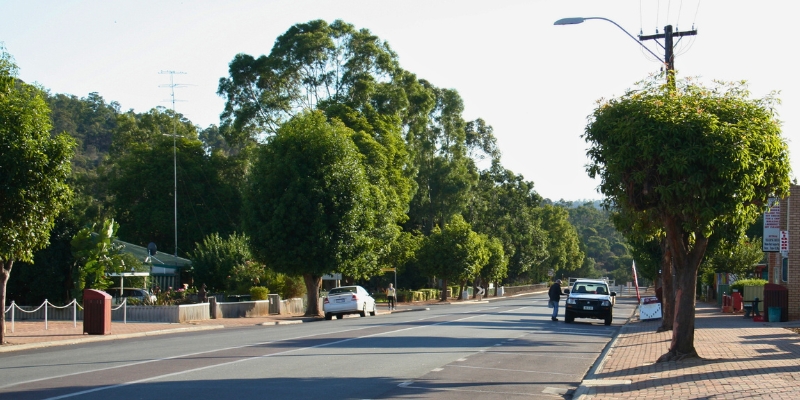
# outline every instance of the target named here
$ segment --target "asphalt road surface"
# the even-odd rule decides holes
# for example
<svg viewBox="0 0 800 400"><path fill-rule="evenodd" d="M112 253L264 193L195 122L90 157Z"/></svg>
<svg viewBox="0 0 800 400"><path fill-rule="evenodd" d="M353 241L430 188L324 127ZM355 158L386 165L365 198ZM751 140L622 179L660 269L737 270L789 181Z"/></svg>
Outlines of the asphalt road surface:
<svg viewBox="0 0 800 400"><path fill-rule="evenodd" d="M563 323L563 304L559 322L551 322L545 294L480 303L430 306L428 310L291 325L259 326L90 343L0 354L0 399L268 399L569 399L591 366L634 310L635 300L618 299L613 326L604 326L601 320L578 319L572 324Z"/></svg>

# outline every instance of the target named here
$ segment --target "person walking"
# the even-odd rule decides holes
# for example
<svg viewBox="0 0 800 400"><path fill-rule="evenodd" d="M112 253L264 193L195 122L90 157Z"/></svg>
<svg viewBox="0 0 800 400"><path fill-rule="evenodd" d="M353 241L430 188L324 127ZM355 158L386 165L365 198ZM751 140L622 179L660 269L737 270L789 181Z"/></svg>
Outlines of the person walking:
<svg viewBox="0 0 800 400"><path fill-rule="evenodd" d="M557 279L551 286L548 293L549 297L549 302L548 306L553 309L551 320L554 321L558 321L557 315L558 316L560 297L563 293L561 287L561 280Z"/></svg>
<svg viewBox="0 0 800 400"><path fill-rule="evenodd" d="M396 311L396 291L392 283L390 283L388 288L386 291L389 309L390 310L395 309Z"/></svg>

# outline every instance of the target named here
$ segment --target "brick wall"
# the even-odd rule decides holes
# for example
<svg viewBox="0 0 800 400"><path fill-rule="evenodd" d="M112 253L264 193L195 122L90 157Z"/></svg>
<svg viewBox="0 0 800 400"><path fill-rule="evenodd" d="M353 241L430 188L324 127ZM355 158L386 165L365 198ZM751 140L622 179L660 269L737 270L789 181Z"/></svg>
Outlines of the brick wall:
<svg viewBox="0 0 800 400"><path fill-rule="evenodd" d="M792 184L789 198L783 201L785 205L788 201L787 213L782 213L782 229L789 230L789 246L788 277L787 282L780 282L788 288L789 304L788 316L789 320L800 320L800 186ZM780 258L778 257L776 265L780 268Z"/></svg>

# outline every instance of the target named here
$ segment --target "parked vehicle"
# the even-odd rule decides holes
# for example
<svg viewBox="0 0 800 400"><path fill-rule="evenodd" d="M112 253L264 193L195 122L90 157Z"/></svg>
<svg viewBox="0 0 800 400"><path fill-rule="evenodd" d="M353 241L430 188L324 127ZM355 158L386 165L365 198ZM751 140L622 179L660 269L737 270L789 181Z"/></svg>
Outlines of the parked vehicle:
<svg viewBox="0 0 800 400"><path fill-rule="evenodd" d="M118 287L114 288L108 288L104 290L113 297L117 299L121 299L126 298L135 299L143 303L148 304L152 304L156 302L156 296L146 289L138 288L121 288Z"/></svg>
<svg viewBox="0 0 800 400"><path fill-rule="evenodd" d="M326 320L331 320L334 316L339 320L346 314L353 314L358 313L362 317L366 317L368 312L372 316L376 316L376 304L374 298L363 287L355 285L356 286L344 286L331 289L323 301L323 310Z"/></svg>
<svg viewBox="0 0 800 400"><path fill-rule="evenodd" d="M614 303L612 297L616 296L616 292L609 291L608 285L605 280L585 279L577 279L572 286L572 289L566 289L565 291L568 295L566 302L565 317L565 323L572 323L575 318L584 318L603 319L606 326L611 325L613 317L613 307Z"/></svg>

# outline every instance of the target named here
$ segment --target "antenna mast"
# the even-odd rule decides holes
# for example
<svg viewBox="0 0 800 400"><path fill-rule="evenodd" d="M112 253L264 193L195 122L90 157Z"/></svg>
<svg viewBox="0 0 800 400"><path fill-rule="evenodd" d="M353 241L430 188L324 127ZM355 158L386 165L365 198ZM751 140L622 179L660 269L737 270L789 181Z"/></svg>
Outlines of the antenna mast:
<svg viewBox="0 0 800 400"><path fill-rule="evenodd" d="M173 138L173 156L174 178L174 190L173 194L174 202L174 251L175 263L176 267L178 258L177 254L178 246L177 237L178 233L177 222L177 168L176 145L176 141L177 135L176 131L175 92L175 88L185 87L186 85L174 83L174 75L179 74L186 74L185 72L171 71L172 70L166 71L162 70L159 74L170 74L170 83L168 84L159 85L159 87L169 87L171 90L171 99L173 115L173 134L171 135Z"/></svg>

